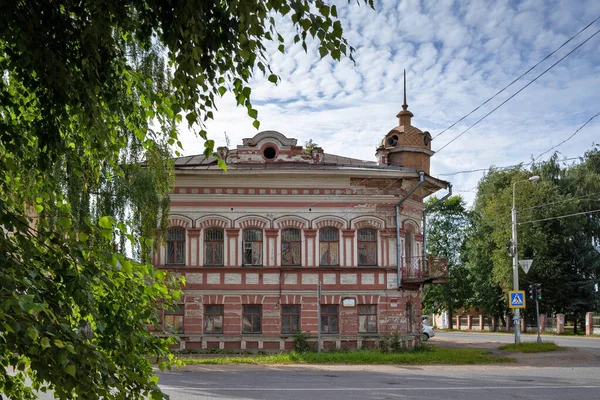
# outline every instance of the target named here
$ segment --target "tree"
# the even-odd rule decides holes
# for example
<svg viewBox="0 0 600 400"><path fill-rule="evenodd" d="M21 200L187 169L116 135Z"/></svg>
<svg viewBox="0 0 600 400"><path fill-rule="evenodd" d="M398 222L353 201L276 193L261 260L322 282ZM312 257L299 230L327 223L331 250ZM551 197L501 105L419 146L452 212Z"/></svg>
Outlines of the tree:
<svg viewBox="0 0 600 400"><path fill-rule="evenodd" d="M519 281L521 290L533 283L542 283L544 296L540 306L542 312L550 313L561 312L576 320L581 320L585 311L596 309L598 302L598 293L594 290L600 280L598 236L598 222L596 194L600 193L598 151L594 149L587 152L578 164L562 165L555 154L549 161L531 165L530 169L519 167L506 170L491 169L480 182L473 210L473 229L467 240L465 255L474 289L473 306L483 308L489 314L500 317L506 310L507 291L513 289L512 274L512 261L506 250L511 237L510 211L513 199L513 185L533 175L538 175L542 178L535 184L528 182L519 183L515 192L517 214L519 259L533 259L533 264L527 275L519 270ZM535 302L528 302L525 315L535 315Z"/></svg>
<svg viewBox="0 0 600 400"><path fill-rule="evenodd" d="M425 208L431 207L432 211L427 215L427 252L448 259L449 284L433 285L426 286L423 299L424 308L428 312L440 313L444 311L448 312L450 330L453 326L453 313L463 306L467 305L471 296L471 289L467 278L468 272L461 259L466 233L470 224L470 215L461 196L453 196L441 203L436 197L426 200Z"/></svg>
<svg viewBox="0 0 600 400"><path fill-rule="evenodd" d="M12 398L36 398L31 389L53 389L57 398L108 398L162 396L147 356L168 357L166 341L147 332L146 324L158 326L157 309L179 300L176 282L147 263L156 239L156 227L164 224L168 211L168 194L172 169L170 148L181 148L176 129L183 119L205 140L205 155L213 154L214 142L207 137L203 122L212 117L216 99L230 91L240 105L246 107L255 127L259 128L258 113L251 105L249 81L259 71L271 82L279 82L267 62L265 41L273 40L285 52L284 38L276 32L276 16L290 18L298 31L294 39L305 47L310 35L319 45L320 54L338 60L354 50L345 41L335 6L306 0L278 1L205 1L73 0L40 2L25 0L0 3L0 235L0 391ZM125 244L134 248L135 259L125 256ZM4 367L14 366L16 375L9 375Z"/></svg>

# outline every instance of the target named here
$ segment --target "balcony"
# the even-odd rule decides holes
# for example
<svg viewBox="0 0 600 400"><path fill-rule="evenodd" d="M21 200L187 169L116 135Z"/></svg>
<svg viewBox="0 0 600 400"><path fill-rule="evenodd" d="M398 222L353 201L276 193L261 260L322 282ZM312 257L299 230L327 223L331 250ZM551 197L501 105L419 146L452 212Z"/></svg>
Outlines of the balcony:
<svg viewBox="0 0 600 400"><path fill-rule="evenodd" d="M404 258L402 268L402 284L407 286L427 284L440 284L449 282L448 273L448 259L429 255L425 257L420 256L418 257Z"/></svg>

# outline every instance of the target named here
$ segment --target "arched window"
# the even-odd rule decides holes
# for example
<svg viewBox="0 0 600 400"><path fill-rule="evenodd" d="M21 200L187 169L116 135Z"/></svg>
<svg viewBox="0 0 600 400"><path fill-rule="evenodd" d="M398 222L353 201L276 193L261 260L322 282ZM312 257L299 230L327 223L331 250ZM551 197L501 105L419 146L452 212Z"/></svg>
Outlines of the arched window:
<svg viewBox="0 0 600 400"><path fill-rule="evenodd" d="M301 234L299 229L293 228L282 229L281 236L281 264L285 266L297 266L301 265Z"/></svg>
<svg viewBox="0 0 600 400"><path fill-rule="evenodd" d="M320 230L319 240L320 242L320 266L339 266L339 233L338 229L334 228L324 228Z"/></svg>
<svg viewBox="0 0 600 400"><path fill-rule="evenodd" d="M181 228L172 228L167 231L166 246L166 264L184 264L185 260L185 229Z"/></svg>
<svg viewBox="0 0 600 400"><path fill-rule="evenodd" d="M377 266L377 231L373 229L358 229L358 265L363 266Z"/></svg>
<svg viewBox="0 0 600 400"><path fill-rule="evenodd" d="M408 270L412 270L416 264L416 261L414 257L414 253L413 249L414 243L414 234L411 230L407 230L405 234L405 260Z"/></svg>
<svg viewBox="0 0 600 400"><path fill-rule="evenodd" d="M244 231L244 236L243 245L244 255L243 264L246 265L262 266L262 251L263 247L262 236L262 230L258 229L248 229Z"/></svg>
<svg viewBox="0 0 600 400"><path fill-rule="evenodd" d="M204 263L205 265L209 265L222 266L224 261L223 262L224 244L224 239L223 230L211 228L205 230L204 239L204 248L205 252Z"/></svg>

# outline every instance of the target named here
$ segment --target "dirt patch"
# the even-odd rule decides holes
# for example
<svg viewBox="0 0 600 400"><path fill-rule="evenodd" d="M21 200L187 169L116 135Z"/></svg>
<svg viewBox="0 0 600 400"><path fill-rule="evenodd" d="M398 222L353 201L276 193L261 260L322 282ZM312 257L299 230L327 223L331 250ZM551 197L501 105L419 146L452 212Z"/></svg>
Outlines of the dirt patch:
<svg viewBox="0 0 600 400"><path fill-rule="evenodd" d="M496 342L480 342L436 340L428 343L434 346L457 348L468 348L483 349L489 351L493 356L510 357L517 360L517 364L522 366L549 367L571 367L594 366L600 366L600 349L584 348L566 348L562 351L557 351L541 353L525 353L505 351L497 349L503 344Z"/></svg>

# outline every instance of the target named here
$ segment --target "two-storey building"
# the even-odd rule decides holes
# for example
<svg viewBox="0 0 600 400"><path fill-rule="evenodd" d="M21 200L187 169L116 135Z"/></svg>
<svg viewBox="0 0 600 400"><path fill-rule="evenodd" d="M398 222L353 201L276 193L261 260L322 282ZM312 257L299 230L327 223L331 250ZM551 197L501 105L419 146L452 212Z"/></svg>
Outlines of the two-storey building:
<svg viewBox="0 0 600 400"><path fill-rule="evenodd" d="M217 152L227 163L227 172L218 167L216 159L198 155L175 159L175 186L171 194L171 211L165 244L156 253L153 261L156 266L185 276L187 284L179 307L163 317L180 335L182 348L281 350L294 348L293 332L306 331L315 341L320 324L323 347L351 348L374 347L381 338L397 332L411 345L419 338L422 285L448 275L443 261L424 255L422 234L423 198L449 185L430 176L431 136L411 125L412 114L404 102L398 125L385 136L376 151L377 161L364 161L327 153L316 147L309 153L293 139L274 131L262 131L233 149L222 147Z"/></svg>

